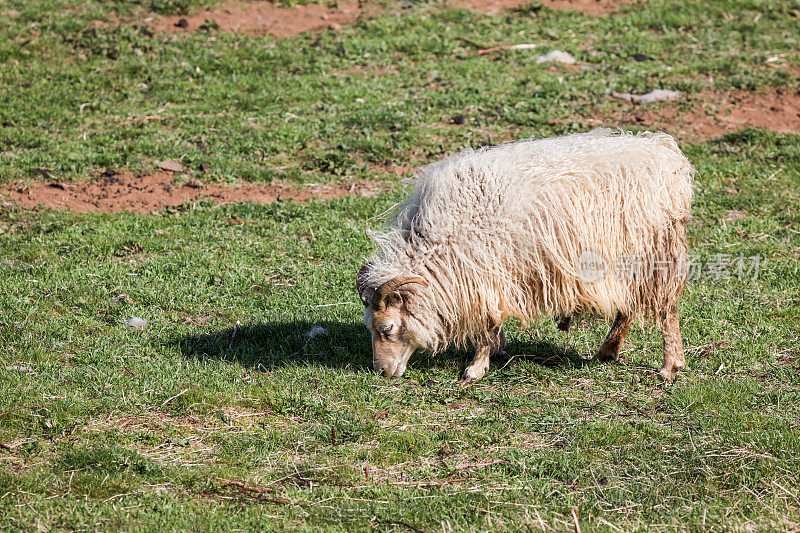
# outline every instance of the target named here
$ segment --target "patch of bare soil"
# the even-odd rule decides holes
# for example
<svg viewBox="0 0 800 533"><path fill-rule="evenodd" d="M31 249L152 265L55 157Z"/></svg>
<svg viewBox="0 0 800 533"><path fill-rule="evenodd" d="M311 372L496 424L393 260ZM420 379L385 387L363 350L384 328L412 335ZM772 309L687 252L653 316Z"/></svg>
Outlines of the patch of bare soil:
<svg viewBox="0 0 800 533"><path fill-rule="evenodd" d="M592 15L600 15L607 14L633 2L633 0L542 0L542 4L548 7L559 9L569 9L578 11ZM513 8L524 4L528 4L530 0L463 0L461 3L469 9L490 14L496 14L501 10L507 8Z"/></svg>
<svg viewBox="0 0 800 533"><path fill-rule="evenodd" d="M800 132L800 90L785 88L774 88L768 93L753 93L742 91L729 91L709 90L690 97L695 106L685 110L678 101L672 105L651 109L647 106L623 103L609 114L598 118L601 124L612 126L639 125L668 132L679 138L690 139L715 137L747 127L754 127L783 132Z"/></svg>
<svg viewBox="0 0 800 533"><path fill-rule="evenodd" d="M270 35L282 38L292 36L305 31L317 31L325 29L338 29L365 17L375 16L382 11L380 6L356 2L339 2L336 7L313 3L287 7L267 1L242 2L233 0L213 7L208 7L192 16L166 16L153 18L150 25L160 32L190 32L201 28L206 22L215 24L221 31L240 32L251 35ZM543 0L544 5L558 9L571 9L594 15L607 14L634 0ZM529 0L455 0L454 6L490 14L496 14L503 9L516 7L529 2Z"/></svg>
<svg viewBox="0 0 800 533"><path fill-rule="evenodd" d="M371 7L360 7L358 2L339 2L337 7L329 7L325 5L313 3L288 7L280 6L267 1L244 2L230 1L216 6L207 8L191 16L168 16L155 18L151 25L159 32L190 32L198 29L207 21L216 23L221 31L240 32L252 35L272 35L278 37L288 37L306 31L317 31L325 29L337 29L345 25L355 23L361 16L366 16L377 8Z"/></svg>
<svg viewBox="0 0 800 533"><path fill-rule="evenodd" d="M317 184L302 188L273 184L245 184L234 188L218 184L203 184L192 181L178 185L174 181L174 173L166 172L149 175L136 175L129 172L122 172L105 179L83 182L36 181L29 183L14 182L0 189L0 204L7 203L28 208L40 206L83 212L113 212L126 211L149 213L185 203L205 199L221 204L243 202L271 203L279 199L290 200L329 199L351 195L374 196L382 189L381 183L372 182L355 182L348 184Z"/></svg>
<svg viewBox="0 0 800 533"><path fill-rule="evenodd" d="M374 171L386 174L391 174L397 176L404 176L409 175L413 171L413 167L405 165L400 165L392 164L384 165L372 164L371 167Z"/></svg>

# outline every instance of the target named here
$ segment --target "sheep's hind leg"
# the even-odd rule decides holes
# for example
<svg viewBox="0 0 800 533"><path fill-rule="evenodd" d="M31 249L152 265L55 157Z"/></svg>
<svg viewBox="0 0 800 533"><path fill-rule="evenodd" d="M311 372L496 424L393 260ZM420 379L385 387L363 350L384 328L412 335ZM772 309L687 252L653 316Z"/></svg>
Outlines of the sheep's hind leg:
<svg viewBox="0 0 800 533"><path fill-rule="evenodd" d="M460 382L465 383L477 381L483 377L488 369L491 356L501 353L505 345L505 337L501 327L493 330L485 332L477 344L475 357L472 362L465 370L462 375Z"/></svg>
<svg viewBox="0 0 800 533"><path fill-rule="evenodd" d="M569 329L571 324L572 318L571 316L567 316L565 317L561 317L557 322L557 328L562 331L567 333Z"/></svg>
<svg viewBox="0 0 800 533"><path fill-rule="evenodd" d="M616 361L619 356L619 352L622 346L624 339L628 332L632 322L632 317L623 313L618 311L616 315L615 320L611 327L607 336L602 345L593 358L602 361Z"/></svg>
<svg viewBox="0 0 800 533"><path fill-rule="evenodd" d="M662 378L667 381L672 381L677 373L685 367L685 361L680 332L679 327L679 317L676 303L667 307L667 309L660 318L660 327L663 338L663 346L664 358L662 367L659 373Z"/></svg>

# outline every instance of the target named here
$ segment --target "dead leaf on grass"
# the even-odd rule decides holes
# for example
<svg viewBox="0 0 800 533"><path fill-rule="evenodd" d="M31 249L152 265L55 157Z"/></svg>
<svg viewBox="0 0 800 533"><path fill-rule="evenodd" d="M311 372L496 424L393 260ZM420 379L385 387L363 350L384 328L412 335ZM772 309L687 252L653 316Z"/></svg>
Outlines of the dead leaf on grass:
<svg viewBox="0 0 800 533"><path fill-rule="evenodd" d="M746 212L738 210L728 210L723 220L729 222L744 219L748 216Z"/></svg>
<svg viewBox="0 0 800 533"><path fill-rule="evenodd" d="M182 164L176 161L170 159L166 159L156 164L157 167L163 170L169 171L177 173L184 172L185 168Z"/></svg>

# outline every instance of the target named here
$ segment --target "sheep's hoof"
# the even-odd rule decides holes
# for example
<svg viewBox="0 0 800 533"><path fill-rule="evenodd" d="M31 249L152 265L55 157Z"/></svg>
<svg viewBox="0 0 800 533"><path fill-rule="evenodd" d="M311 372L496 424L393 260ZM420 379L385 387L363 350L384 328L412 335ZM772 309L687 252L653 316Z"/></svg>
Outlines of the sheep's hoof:
<svg viewBox="0 0 800 533"><path fill-rule="evenodd" d="M470 365L463 373L461 378L458 383L461 384L467 384L476 382L480 380L485 375L486 369L484 368L476 368Z"/></svg>
<svg viewBox="0 0 800 533"><path fill-rule="evenodd" d="M672 382L676 376L679 371L684 369L685 365L680 363L673 363L671 364L665 364L659 372L660 377L667 382Z"/></svg>
<svg viewBox="0 0 800 533"><path fill-rule="evenodd" d="M595 354L592 359L604 362L614 362L618 361L619 357L619 353L615 351L602 347Z"/></svg>

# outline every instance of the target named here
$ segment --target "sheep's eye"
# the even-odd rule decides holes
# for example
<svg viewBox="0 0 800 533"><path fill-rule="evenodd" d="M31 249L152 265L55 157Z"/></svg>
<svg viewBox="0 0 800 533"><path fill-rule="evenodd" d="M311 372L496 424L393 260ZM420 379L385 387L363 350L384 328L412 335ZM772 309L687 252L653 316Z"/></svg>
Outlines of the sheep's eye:
<svg viewBox="0 0 800 533"><path fill-rule="evenodd" d="M382 333L386 335L390 335L396 331L396 326L397 325L389 323L391 324L385 324L380 327Z"/></svg>

